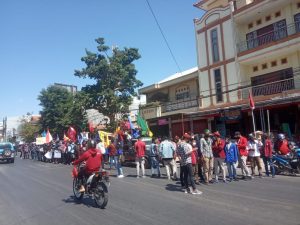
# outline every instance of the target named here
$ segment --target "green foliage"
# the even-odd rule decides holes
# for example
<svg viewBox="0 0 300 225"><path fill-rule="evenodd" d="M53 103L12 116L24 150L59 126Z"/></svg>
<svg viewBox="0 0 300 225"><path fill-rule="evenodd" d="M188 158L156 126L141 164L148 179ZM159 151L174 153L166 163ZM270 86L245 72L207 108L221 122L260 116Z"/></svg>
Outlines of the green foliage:
<svg viewBox="0 0 300 225"><path fill-rule="evenodd" d="M86 122L84 118L84 113L85 109L84 104L84 100L86 96L82 93L78 92L75 96L64 88L53 85L48 87L47 89L43 89L38 97L38 99L42 108L41 115L42 117L40 122L43 130L49 128L51 133L59 134L62 138L64 132L66 131L70 125L74 126L78 130L82 130L84 127Z"/></svg>
<svg viewBox="0 0 300 225"><path fill-rule="evenodd" d="M19 129L19 134L25 142L34 142L35 140L36 135L39 133L40 129L40 128L39 124L34 124L30 122L31 115L32 114L28 113L22 117L21 122ZM12 141L13 139L15 137L12 137Z"/></svg>
<svg viewBox="0 0 300 225"><path fill-rule="evenodd" d="M80 59L86 64L86 67L80 70L75 70L75 76L83 78L89 78L95 81L95 84L86 86L82 89L88 96L90 100L88 103L89 108L97 109L101 113L110 118L112 128L115 128L116 124L115 118L116 114L123 114L128 113L128 108L132 101L132 96L137 96L136 88L142 86L142 82L136 78L137 71L133 62L141 57L137 48L125 48L121 50L117 48L113 48L111 56L108 56L107 51L111 49L107 46L106 46L103 38L96 38L98 53L94 53L86 50L86 55Z"/></svg>

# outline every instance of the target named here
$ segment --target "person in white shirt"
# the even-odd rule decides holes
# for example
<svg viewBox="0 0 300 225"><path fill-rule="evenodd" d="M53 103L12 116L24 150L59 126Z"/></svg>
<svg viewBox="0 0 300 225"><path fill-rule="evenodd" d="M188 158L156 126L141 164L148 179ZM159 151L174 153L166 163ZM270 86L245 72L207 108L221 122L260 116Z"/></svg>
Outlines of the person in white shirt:
<svg viewBox="0 0 300 225"><path fill-rule="evenodd" d="M257 164L259 175L259 177L262 178L262 164L260 156L261 156L260 149L263 145L261 141L257 140L253 134L249 134L249 139L247 147L249 151L249 159L251 163L252 178L255 174L255 168Z"/></svg>

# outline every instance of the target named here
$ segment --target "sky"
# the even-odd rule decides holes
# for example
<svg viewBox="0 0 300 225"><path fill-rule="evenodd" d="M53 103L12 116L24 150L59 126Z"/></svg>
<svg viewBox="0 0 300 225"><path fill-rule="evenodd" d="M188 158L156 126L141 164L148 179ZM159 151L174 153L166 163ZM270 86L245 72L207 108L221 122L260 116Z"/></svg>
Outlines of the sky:
<svg viewBox="0 0 300 225"><path fill-rule="evenodd" d="M135 62L138 73L137 78L141 80L145 86L155 83L179 71L172 58L145 0L20 0L0 0L0 72L1 84L0 93L1 99L0 118L24 115L28 112L38 114L41 109L37 98L41 90L54 83L60 83L76 85L80 88L88 84L93 84L91 80L74 77L74 70L84 68L81 58L85 55L85 48L96 53L96 44L95 39L104 36L107 46L118 46L119 48L132 47L138 48L142 58ZM197 63L195 35L193 19L202 17L203 12L192 5L198 0L149 0L155 14L182 71L195 67Z"/></svg>

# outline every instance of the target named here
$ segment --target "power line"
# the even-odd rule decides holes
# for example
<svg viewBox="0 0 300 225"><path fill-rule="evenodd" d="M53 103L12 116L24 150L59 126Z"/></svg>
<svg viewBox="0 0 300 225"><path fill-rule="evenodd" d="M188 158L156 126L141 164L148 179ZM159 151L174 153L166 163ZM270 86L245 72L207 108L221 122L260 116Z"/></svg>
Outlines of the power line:
<svg viewBox="0 0 300 225"><path fill-rule="evenodd" d="M182 73L182 71L173 53L164 33L162 29L154 12L148 0L145 0L148 6L150 11L154 18L157 25L164 40L174 61L180 73Z"/></svg>

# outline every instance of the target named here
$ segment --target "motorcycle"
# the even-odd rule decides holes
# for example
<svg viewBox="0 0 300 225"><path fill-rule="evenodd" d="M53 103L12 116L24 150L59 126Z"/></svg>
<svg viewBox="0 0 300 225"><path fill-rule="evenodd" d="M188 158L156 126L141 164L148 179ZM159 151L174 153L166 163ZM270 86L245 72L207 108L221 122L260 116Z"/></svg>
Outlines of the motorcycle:
<svg viewBox="0 0 300 225"><path fill-rule="evenodd" d="M84 195L85 194L91 197L95 200L96 205L102 209L104 209L106 206L108 202L108 188L110 185L109 175L107 171L103 170L96 172L92 174L86 179L86 178L82 179L78 178L78 172L77 172L79 167L74 167L72 172L73 180L73 192L76 199L77 200L82 200L82 199ZM85 192L79 192L81 185L85 185Z"/></svg>
<svg viewBox="0 0 300 225"><path fill-rule="evenodd" d="M278 154L273 155L272 161L275 168L275 173L278 174L284 174L293 175L300 174L300 148L295 148L291 153L291 155L289 156L284 156L276 155Z"/></svg>

